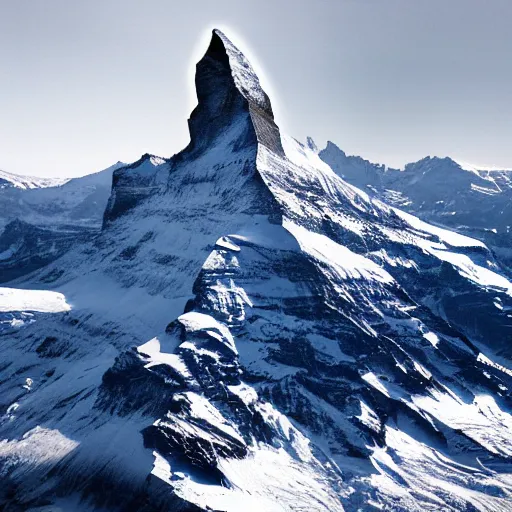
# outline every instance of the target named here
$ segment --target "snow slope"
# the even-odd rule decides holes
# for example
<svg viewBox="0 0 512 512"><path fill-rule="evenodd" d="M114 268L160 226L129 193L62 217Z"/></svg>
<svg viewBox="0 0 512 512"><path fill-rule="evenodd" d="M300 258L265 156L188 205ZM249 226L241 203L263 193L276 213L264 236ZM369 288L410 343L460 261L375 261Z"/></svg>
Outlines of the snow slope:
<svg viewBox="0 0 512 512"><path fill-rule="evenodd" d="M68 311L71 307L65 302L65 297L61 294L56 292L41 290L22 290L11 288L0 287L0 312L23 311L33 311L53 313L57 312Z"/></svg>

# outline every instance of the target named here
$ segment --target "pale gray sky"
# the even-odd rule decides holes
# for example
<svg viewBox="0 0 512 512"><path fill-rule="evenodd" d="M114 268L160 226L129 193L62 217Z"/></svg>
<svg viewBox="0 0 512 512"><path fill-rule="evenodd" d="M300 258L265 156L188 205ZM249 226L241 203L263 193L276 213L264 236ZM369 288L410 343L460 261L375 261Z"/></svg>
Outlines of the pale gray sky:
<svg viewBox="0 0 512 512"><path fill-rule="evenodd" d="M97 171L119 160L132 161L147 152L169 157L188 143L186 120L195 103L193 87L193 66L205 50L212 27L222 28L251 60L270 96L281 128L302 141L309 134L322 146L329 138L349 153L397 167L427 155L450 156L469 163L512 168L512 0L260 0L256 1L90 0L84 2L64 0L0 0L0 170L43 176L75 176Z"/></svg>

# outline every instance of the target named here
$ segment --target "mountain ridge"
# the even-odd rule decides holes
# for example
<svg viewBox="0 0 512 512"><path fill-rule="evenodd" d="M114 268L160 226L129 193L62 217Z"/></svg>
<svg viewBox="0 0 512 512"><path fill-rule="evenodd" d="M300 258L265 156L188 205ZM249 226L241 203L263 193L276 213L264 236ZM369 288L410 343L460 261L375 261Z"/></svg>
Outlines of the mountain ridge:
<svg viewBox="0 0 512 512"><path fill-rule="evenodd" d="M508 171L467 169L451 158L426 157L418 161L406 165L402 171L387 168L378 164L373 164L358 157L349 157L333 143L329 143L319 154L343 179L394 206L402 209L427 221L483 241L491 248L504 266L510 271L512 264L512 233L510 226L512 195L512 174Z"/></svg>

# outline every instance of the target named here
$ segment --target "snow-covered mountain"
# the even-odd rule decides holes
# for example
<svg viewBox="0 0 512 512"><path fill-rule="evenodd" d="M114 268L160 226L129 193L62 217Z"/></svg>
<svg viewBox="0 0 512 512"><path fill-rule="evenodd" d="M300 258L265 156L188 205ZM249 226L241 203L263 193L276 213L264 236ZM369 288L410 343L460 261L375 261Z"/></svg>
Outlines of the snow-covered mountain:
<svg viewBox="0 0 512 512"><path fill-rule="evenodd" d="M15 219L38 226L60 226L69 224L84 225L90 228L101 226L102 216L111 191L113 171L127 164L119 162L97 173L77 178L68 179L40 178L20 176L0 171L0 229Z"/></svg>
<svg viewBox="0 0 512 512"><path fill-rule="evenodd" d="M19 176L0 171L0 282L5 282L16 276L27 273L59 257L75 244L95 236L101 227L103 215L111 190L113 171L125 165L120 162L104 170L81 178L65 179L42 178Z"/></svg>
<svg viewBox="0 0 512 512"><path fill-rule="evenodd" d="M28 176L23 176L10 173L0 170L0 189L9 189L14 188L23 190L41 188L61 186L71 179L65 178L44 178Z"/></svg>
<svg viewBox="0 0 512 512"><path fill-rule="evenodd" d="M1 338L0 399L3 412L0 422L0 501L4 510L221 511L422 511L511 510L512 498L511 338L512 284L483 242L426 223L346 183L311 149L280 132L269 100L247 58L217 29L195 73L198 103L189 120L191 144L169 160L146 154L136 163L116 170L101 233L93 240L73 247L56 261L0 290Z"/></svg>
<svg viewBox="0 0 512 512"><path fill-rule="evenodd" d="M327 147L319 152L319 156L343 179L392 205L400 208L419 217L424 220L476 238L485 242L505 265L512 269L512 170L499 170L479 169L461 164L449 158L428 157L416 162L407 164L402 171L375 164L356 156L348 156L332 142L328 142Z"/></svg>

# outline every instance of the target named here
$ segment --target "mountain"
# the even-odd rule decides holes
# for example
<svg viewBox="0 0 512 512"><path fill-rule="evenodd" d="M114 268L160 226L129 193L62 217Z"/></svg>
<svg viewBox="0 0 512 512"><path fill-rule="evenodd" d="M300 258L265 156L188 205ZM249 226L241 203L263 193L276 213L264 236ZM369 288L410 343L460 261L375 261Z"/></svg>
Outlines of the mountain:
<svg viewBox="0 0 512 512"><path fill-rule="evenodd" d="M42 266L58 258L75 244L95 236L100 229L105 208L110 195L113 171L125 165L120 162L100 172L82 177L70 179L56 179L19 176L0 171L0 282L5 282Z"/></svg>
<svg viewBox="0 0 512 512"><path fill-rule="evenodd" d="M85 225L89 227L100 227L104 210L110 195L113 171L127 164L119 162L97 173L77 178L68 179L36 178L15 175L0 171L0 229L15 219L39 226L52 226L72 224L77 225Z"/></svg>
<svg viewBox="0 0 512 512"><path fill-rule="evenodd" d="M23 176L10 173L0 170L0 189L20 189L22 190L51 187L56 187L64 184L70 180L66 178L44 178L28 176Z"/></svg>
<svg viewBox="0 0 512 512"><path fill-rule="evenodd" d="M168 160L151 154L115 171L101 231L96 238L74 246L62 257L0 289L1 408L5 413L0 422L0 501L5 511L40 510L175 511L349 511L366 510L413 511L511 510L512 426L510 387L512 283L483 242L429 224L346 183L314 151L282 133L274 120L271 103L249 62L222 32L214 29L208 49L195 68L198 104L189 118L190 145Z"/></svg>
<svg viewBox="0 0 512 512"><path fill-rule="evenodd" d="M478 239L486 243L494 252L503 264L512 270L512 171L502 170L480 170L462 165L449 158L427 157L417 162L407 164L403 171L387 168L383 165L374 164L356 156L348 156L331 141L318 155L343 179L392 205L400 208L426 221Z"/></svg>

